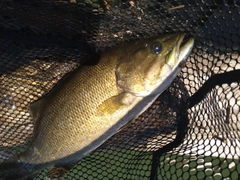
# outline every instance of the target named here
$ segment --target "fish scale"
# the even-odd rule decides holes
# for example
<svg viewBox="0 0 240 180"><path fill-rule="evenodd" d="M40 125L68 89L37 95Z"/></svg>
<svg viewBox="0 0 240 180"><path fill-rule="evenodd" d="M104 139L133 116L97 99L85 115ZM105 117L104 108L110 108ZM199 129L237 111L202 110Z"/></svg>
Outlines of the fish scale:
<svg viewBox="0 0 240 180"><path fill-rule="evenodd" d="M40 151L48 151L49 156L44 156L40 161L34 159L27 153L26 157L31 157L28 162L33 163L46 163L58 151L62 151L61 155L55 157L55 159L62 158L72 153L76 152L81 148L90 144L85 139L87 134L89 134L90 138L95 138L92 136L99 136L99 129L107 128L107 123L101 128L102 120L98 117L94 117L94 113L101 102L113 96L117 95L116 78L113 70L116 65L116 61L110 61L106 58L102 58L98 65L81 68L73 74L68 77L62 82L47 96L47 107L40 112L42 114L49 114L42 117L39 123L38 127L55 127L50 131L41 131L41 137L38 141L36 140L32 145ZM47 141L50 147L43 146L42 143L44 143ZM62 133L57 136L56 135L59 131L59 126L60 126ZM67 144L63 148L61 143ZM48 121L48 119L54 119L54 121ZM92 71L99 76L93 75ZM67 95L71 93L71 98ZM54 124L58 124L57 128ZM94 83L94 86L90 85ZM56 94L53 97L52 94ZM70 112L69 109L73 109ZM56 138L48 138L50 137L54 137ZM74 146L71 144L74 143ZM62 147L62 149L58 148ZM58 103L65 103L63 104Z"/></svg>

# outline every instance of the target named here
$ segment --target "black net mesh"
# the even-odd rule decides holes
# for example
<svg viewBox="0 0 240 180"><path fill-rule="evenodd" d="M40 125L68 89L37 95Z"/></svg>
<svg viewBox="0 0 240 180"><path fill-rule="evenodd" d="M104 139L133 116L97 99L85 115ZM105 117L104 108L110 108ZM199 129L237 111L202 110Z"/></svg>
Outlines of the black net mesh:
<svg viewBox="0 0 240 180"><path fill-rule="evenodd" d="M195 37L195 46L186 66L170 86L153 104L150 108L139 117L128 124L96 150L75 164L43 170L35 179L53 178L72 179L218 179L239 179L240 169L239 159L240 155L240 91L239 87L240 77L240 58L239 54L240 36L240 2L236 0L208 0L194 1L186 0L178 1L154 0L150 1L144 0L131 1L127 0L51 0L45 1L7 0L0 2L0 157L1 162L15 154L24 151L31 139L33 131L33 124L29 109L29 104L37 100L49 91L64 75L83 63L91 60L91 55L94 50L101 51L108 47L134 40L141 39L167 33L182 32Z"/></svg>

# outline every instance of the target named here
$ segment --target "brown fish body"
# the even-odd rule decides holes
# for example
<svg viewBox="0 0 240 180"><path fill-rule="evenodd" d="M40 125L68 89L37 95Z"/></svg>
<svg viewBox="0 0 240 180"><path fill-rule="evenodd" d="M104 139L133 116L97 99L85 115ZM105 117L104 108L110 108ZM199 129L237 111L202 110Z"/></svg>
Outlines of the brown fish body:
<svg viewBox="0 0 240 180"><path fill-rule="evenodd" d="M36 133L32 142L28 149L25 153L25 157L28 163L38 164L58 160L76 152L85 147L89 146L92 142L98 138L114 125L134 104L109 115L107 110L101 113L98 109L101 104L106 100L118 95L119 91L116 82L115 70L117 62L117 58L122 52L111 54L112 51L101 54L101 61L95 66L84 66L84 68L80 68L64 80L52 91L43 99L32 105L33 114L36 119ZM110 109L115 107L109 106ZM140 101L142 97L138 97ZM117 56L114 59L113 56Z"/></svg>
<svg viewBox="0 0 240 180"><path fill-rule="evenodd" d="M12 158L6 162L0 165L0 179L17 178L21 178L30 177L45 167L57 164L62 164L76 162L95 149L115 133L120 128L125 124L143 112L171 83L181 69L179 65L182 61L185 61L190 53L193 46L193 39L189 39L185 44L181 44L184 38L184 34L173 34L136 42L114 48L100 54L100 59L98 64L94 66L87 66L81 67L72 73L63 80L45 97L31 105L31 109L35 125L33 138L29 146L26 151Z"/></svg>

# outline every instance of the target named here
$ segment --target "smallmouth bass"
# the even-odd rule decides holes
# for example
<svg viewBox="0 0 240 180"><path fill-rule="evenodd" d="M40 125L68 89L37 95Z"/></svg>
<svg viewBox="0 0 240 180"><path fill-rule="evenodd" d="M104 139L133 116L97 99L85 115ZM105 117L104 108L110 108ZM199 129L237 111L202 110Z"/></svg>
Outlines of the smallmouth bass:
<svg viewBox="0 0 240 180"><path fill-rule="evenodd" d="M15 156L0 165L0 179L27 179L32 178L41 170L46 167L76 162L98 147L114 134L124 125L131 120L135 118L147 109L152 103L171 83L180 71L183 64L187 59L192 49L194 42L193 38L185 39L184 34L172 34L135 42L113 48L103 52L100 55L100 59L97 65L80 67L60 82L48 95L34 103L30 107L35 124L33 138L26 151Z"/></svg>

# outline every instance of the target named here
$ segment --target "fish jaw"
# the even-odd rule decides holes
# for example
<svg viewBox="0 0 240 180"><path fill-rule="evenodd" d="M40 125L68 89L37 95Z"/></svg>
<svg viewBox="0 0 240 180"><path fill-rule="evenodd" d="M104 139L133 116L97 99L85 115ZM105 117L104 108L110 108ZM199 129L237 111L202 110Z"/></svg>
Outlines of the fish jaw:
<svg viewBox="0 0 240 180"><path fill-rule="evenodd" d="M173 49L169 55L166 60L166 64L167 64L172 67L179 65L182 61L185 61L185 63L187 59L192 50L194 43L194 39L192 38L186 39L184 34L180 34L176 43L176 45ZM182 41L186 40L185 41L185 42Z"/></svg>
<svg viewBox="0 0 240 180"><path fill-rule="evenodd" d="M156 81L156 83L153 87L154 89L166 80L169 76L171 77L174 76L172 75L177 76L177 74L173 72L176 70L178 74L179 72L184 66L192 50L194 43L194 39L192 38L188 39L184 44L183 41L185 36L182 33L179 37L175 47L174 47L166 58L166 62L162 68L161 71L161 73L159 77ZM170 79L171 82L174 79Z"/></svg>

